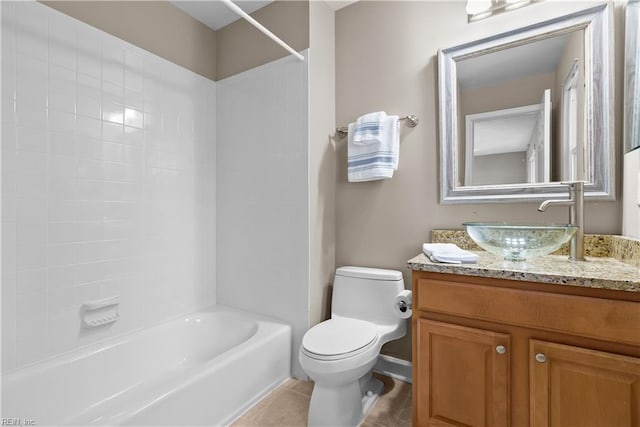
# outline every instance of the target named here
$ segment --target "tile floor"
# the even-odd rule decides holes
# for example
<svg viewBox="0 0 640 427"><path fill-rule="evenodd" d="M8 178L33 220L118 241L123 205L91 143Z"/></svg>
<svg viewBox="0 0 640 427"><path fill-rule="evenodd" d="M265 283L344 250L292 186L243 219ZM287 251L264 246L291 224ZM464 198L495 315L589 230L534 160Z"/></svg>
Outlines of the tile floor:
<svg viewBox="0 0 640 427"><path fill-rule="evenodd" d="M264 426L293 427L301 427L306 426L307 414L313 383L295 379L291 379L276 389L236 421L231 427L260 427ZM375 377L383 381L384 385L383 393L369 413L361 427L410 427L412 423L412 413L411 384L380 375L374 373Z"/></svg>

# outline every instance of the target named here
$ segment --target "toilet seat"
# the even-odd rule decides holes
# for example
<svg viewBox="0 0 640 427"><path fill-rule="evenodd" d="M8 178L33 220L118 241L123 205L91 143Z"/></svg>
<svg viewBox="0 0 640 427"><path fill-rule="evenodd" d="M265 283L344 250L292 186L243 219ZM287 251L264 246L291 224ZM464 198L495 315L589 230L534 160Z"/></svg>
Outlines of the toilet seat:
<svg viewBox="0 0 640 427"><path fill-rule="evenodd" d="M346 318L333 318L323 322L309 329L302 339L302 349L305 354L314 359L329 360L344 359L355 355L362 352L371 346L377 337L377 327L373 324L369 322L356 319Z"/></svg>

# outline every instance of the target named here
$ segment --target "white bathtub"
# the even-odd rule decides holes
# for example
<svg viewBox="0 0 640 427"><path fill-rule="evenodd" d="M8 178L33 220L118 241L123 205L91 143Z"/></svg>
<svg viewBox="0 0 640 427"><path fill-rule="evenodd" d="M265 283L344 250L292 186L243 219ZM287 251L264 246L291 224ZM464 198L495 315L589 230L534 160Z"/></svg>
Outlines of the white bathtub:
<svg viewBox="0 0 640 427"><path fill-rule="evenodd" d="M64 424L93 425L224 425L229 423L290 375L291 327L260 316L220 306L195 313L88 348L82 349L9 374L2 378L2 418L32 419L37 425Z"/></svg>

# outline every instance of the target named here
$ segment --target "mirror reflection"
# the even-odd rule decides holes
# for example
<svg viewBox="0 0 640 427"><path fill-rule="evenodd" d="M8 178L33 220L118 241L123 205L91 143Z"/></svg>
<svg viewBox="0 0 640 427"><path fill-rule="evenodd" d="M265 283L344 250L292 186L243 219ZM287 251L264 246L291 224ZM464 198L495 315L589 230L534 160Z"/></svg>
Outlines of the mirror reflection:
<svg viewBox="0 0 640 427"><path fill-rule="evenodd" d="M456 64L458 123L458 185L470 186L530 183L547 183L555 181L586 179L590 176L588 147L583 144L585 123L584 118L585 101L584 86L585 67L584 30L578 29L505 49L461 59Z"/></svg>

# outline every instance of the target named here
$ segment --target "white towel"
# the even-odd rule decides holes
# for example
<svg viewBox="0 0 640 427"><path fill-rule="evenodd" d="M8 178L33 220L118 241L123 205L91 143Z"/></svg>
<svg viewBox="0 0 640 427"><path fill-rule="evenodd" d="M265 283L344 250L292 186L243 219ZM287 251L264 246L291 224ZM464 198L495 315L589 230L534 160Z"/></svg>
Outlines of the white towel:
<svg viewBox="0 0 640 427"><path fill-rule="evenodd" d="M450 263L454 264L471 263L477 263L479 256L471 252L463 250L454 244L448 243L424 243L422 248L425 255L426 255L434 262Z"/></svg>
<svg viewBox="0 0 640 427"><path fill-rule="evenodd" d="M392 178L394 170L397 170L399 162L399 120L398 116L386 116L381 128L381 132L379 140L374 142L372 138L365 144L361 143L357 144L353 141L355 134L356 123L349 124L348 131L348 181L353 182L370 181L388 178Z"/></svg>
<svg viewBox="0 0 640 427"><path fill-rule="evenodd" d="M357 145L363 145L371 143L380 143L383 137L384 127L387 116L383 110L379 112L369 113L359 117L356 121L353 133L353 143Z"/></svg>

